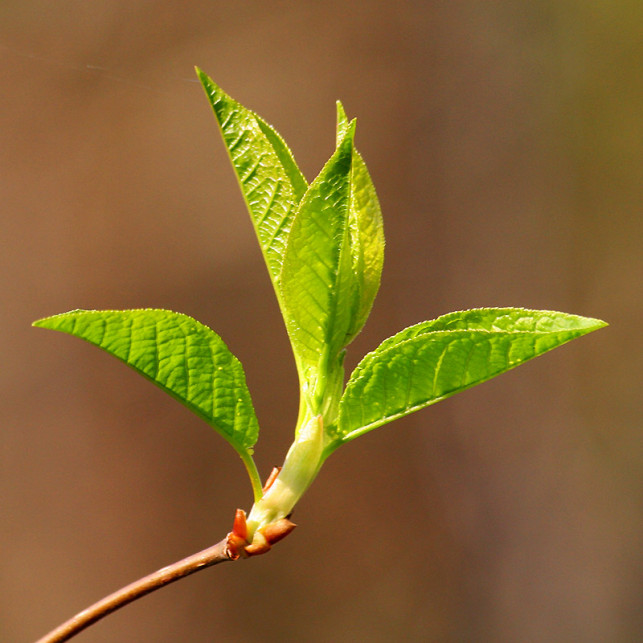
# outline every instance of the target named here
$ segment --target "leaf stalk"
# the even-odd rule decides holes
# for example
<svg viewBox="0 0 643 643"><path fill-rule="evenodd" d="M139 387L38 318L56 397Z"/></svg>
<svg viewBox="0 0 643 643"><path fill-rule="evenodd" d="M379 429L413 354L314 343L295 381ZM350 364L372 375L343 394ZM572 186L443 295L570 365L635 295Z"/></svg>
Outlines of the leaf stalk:
<svg viewBox="0 0 643 643"><path fill-rule="evenodd" d="M263 485L255 462L250 452L244 451L239 454L245 466L249 476L253 492L254 503L258 502L262 498L263 494L262 489Z"/></svg>

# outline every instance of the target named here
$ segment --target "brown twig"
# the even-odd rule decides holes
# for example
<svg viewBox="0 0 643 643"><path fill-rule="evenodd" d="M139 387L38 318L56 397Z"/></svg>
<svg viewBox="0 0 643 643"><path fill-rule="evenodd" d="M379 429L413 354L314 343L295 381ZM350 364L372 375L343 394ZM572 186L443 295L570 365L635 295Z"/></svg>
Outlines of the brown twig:
<svg viewBox="0 0 643 643"><path fill-rule="evenodd" d="M236 556L228 550L227 537L218 543L204 550L163 568L120 589L85 609L37 641L37 643L60 643L68 640L92 624L137 599L191 574L216 564L230 560L235 560Z"/></svg>

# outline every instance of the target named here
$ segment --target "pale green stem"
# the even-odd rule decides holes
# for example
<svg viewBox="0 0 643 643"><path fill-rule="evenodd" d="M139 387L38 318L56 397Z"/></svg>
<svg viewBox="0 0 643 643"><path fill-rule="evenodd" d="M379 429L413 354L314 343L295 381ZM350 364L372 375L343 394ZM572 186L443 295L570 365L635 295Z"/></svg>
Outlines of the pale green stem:
<svg viewBox="0 0 643 643"><path fill-rule="evenodd" d="M270 487L259 501L255 503L247 519L248 536L251 540L255 531L289 515L295 505L318 473L321 463L321 456L323 449L323 425L322 416L311 418L301 427L297 437L290 448L281 471Z"/></svg>

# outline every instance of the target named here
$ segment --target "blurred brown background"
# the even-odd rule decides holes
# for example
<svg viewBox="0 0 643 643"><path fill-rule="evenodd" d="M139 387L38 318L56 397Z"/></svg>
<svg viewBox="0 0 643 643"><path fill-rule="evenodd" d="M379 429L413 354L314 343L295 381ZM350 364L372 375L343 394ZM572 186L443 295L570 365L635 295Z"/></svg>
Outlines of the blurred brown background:
<svg viewBox="0 0 643 643"><path fill-rule="evenodd" d="M358 119L357 144L369 164L383 206L388 251L381 291L366 329L350 349L349 365L401 327L450 311L484 305L514 305L562 310L606 319L612 326L480 387L362 438L334 455L294 514L300 528L270 555L202 572L122 610L78 637L81 642L340 641L636 641L643 627L643 441L640 428L641 212L643 189L643 4L637 1L465 2L288 2L3 0L0 4L0 209L1 508L0 641L31 641L88 604L140 576L215 542L230 529L235 507L249 507L251 498L243 467L230 448L199 419L120 363L77 339L30 328L32 319L75 308L165 307L189 314L217 330L244 364L262 428L256 454L262 475L281 462L290 440L297 407L295 372L271 287L214 120L192 68L199 64L232 95L273 123L289 142L310 181L333 150L335 99Z"/></svg>

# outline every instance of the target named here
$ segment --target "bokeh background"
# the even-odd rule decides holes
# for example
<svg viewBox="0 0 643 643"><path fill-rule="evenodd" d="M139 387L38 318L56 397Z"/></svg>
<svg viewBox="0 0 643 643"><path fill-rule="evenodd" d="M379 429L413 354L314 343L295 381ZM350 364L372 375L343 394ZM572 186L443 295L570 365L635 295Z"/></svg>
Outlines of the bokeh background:
<svg viewBox="0 0 643 643"><path fill-rule="evenodd" d="M640 390L643 167L643 3L566 0L535 2L252 2L129 0L3 0L0 4L0 397L1 457L0 480L0 639L9 643L31 641L95 600L130 581L218 541L230 528L235 507L249 507L251 498L243 467L230 448L199 419L120 363L77 339L30 328L32 319L75 308L164 307L187 313L216 329L244 364L262 428L256 456L263 475L283 460L298 409L295 370L270 284L209 106L192 72L196 63L237 99L261 114L285 136L310 181L330 155L334 144L334 101L339 97L358 122L357 143L373 175L386 219L387 253L382 286L371 319L348 353L349 368L384 338L403 327L456 309L499 304L554 309L607 319L611 326L491 382L359 439L334 455L294 513L299 529L267 556L207 570L125 608L80 636L82 642L337 641L636 641L643 629L643 449Z"/></svg>

